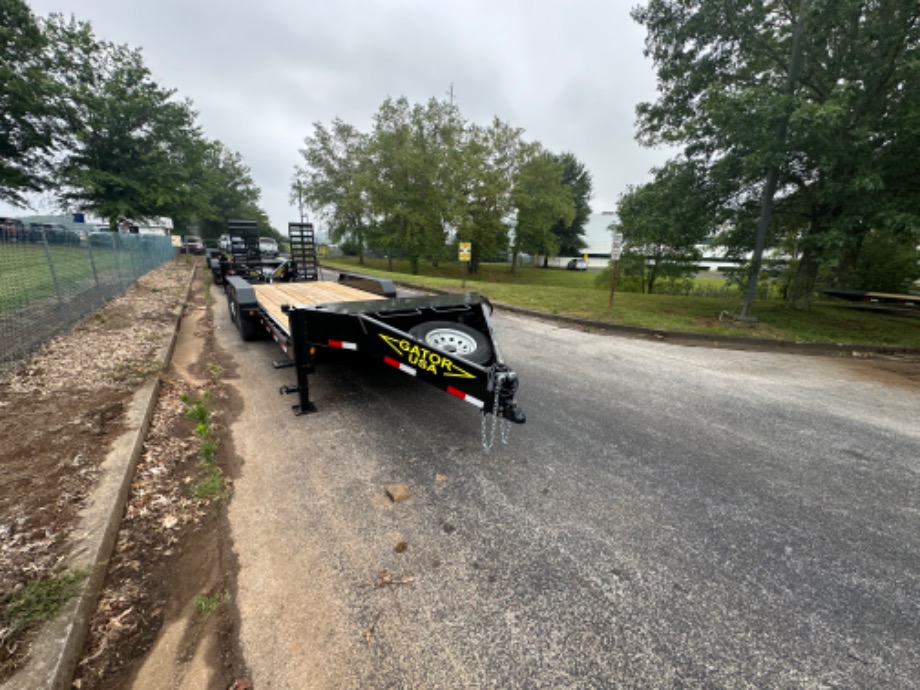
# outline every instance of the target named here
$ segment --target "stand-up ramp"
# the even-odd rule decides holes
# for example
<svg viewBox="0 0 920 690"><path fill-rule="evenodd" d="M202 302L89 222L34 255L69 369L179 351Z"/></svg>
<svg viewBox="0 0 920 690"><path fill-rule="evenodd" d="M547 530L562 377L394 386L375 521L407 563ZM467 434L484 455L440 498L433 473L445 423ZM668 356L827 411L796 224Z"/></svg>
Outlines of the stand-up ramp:
<svg viewBox="0 0 920 690"><path fill-rule="evenodd" d="M296 267L297 275L297 280L306 281L315 281L319 279L319 268L315 240L314 227L312 223L289 223L288 230L290 241L292 261Z"/></svg>

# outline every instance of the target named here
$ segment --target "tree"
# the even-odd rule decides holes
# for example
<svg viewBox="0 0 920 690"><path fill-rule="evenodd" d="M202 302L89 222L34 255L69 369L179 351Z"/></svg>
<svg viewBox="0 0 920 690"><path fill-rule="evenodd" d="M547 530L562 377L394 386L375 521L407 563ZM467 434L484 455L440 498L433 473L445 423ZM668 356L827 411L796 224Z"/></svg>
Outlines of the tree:
<svg viewBox="0 0 920 690"><path fill-rule="evenodd" d="M56 144L56 113L53 82L49 79L45 38L38 23L27 5L20 0L3 0L0 4L0 199L19 206L26 206L23 193L40 191L45 188L48 158Z"/></svg>
<svg viewBox="0 0 920 690"><path fill-rule="evenodd" d="M58 79L69 88L71 141L58 166L57 179L61 186L57 195L62 205L79 207L107 219L113 228L123 218L140 219L190 214L204 203L195 176L199 169L203 150L200 131L195 122L196 115L189 101L174 101L175 92L161 87L154 82L139 50L106 42L96 42L89 51L75 52L84 59L72 61ZM46 31L59 52L67 51L75 36L85 40L85 31L76 31L59 17L52 16L46 24Z"/></svg>
<svg viewBox="0 0 920 690"><path fill-rule="evenodd" d="M449 229L458 216L459 196L454 185L454 165L462 131L456 106L431 98L426 105L410 105L406 98L386 99L375 116L375 125L369 149L371 164L375 172L369 190L369 198L381 232L378 237L390 257L397 246L408 255L413 274L418 272L418 261L424 257L437 261L441 257Z"/></svg>
<svg viewBox="0 0 920 690"><path fill-rule="evenodd" d="M571 188L562 182L563 166L561 160L534 144L529 149L525 159L516 172L512 194L513 203L517 213L513 245L512 272L516 270L517 257L521 250L544 256L558 253L558 239L552 230L556 223L571 224L576 212Z"/></svg>
<svg viewBox="0 0 920 690"><path fill-rule="evenodd" d="M519 164L522 148L522 131L495 118L489 127L471 125L466 129L456 185L461 194L461 205L457 228L457 240L472 243L470 271L476 273L483 258L497 256L505 252L508 247L511 218L513 214L512 191L515 172Z"/></svg>
<svg viewBox="0 0 920 690"><path fill-rule="evenodd" d="M267 216L260 206L261 192L253 180L250 170L239 153L231 150L218 140L207 143L202 162L202 176L200 181L206 201L205 206L199 216L199 224L202 237L215 238L226 231L228 219L256 220L260 234L271 234L279 238L278 233L271 229Z"/></svg>
<svg viewBox="0 0 920 690"><path fill-rule="evenodd" d="M611 224L611 228L622 233L626 250L644 257L646 266L644 291L653 293L658 277L685 275L693 271L700 258L698 246L710 232L709 220L711 213L708 202L709 194L694 165L685 161L672 161L656 171L653 182L632 188L620 198L617 211L618 221Z"/></svg>
<svg viewBox="0 0 920 690"><path fill-rule="evenodd" d="M869 232L881 228L915 247L920 226L920 162L914 154L920 144L920 118L917 110L920 87L920 6L913 0L652 0L632 12L635 19L647 27L646 54L654 59L658 72L660 99L638 106L640 140L649 144L663 143L683 145L686 158L706 168L714 189L721 189L721 207L733 210L746 232L734 234L744 245L753 246L752 199L758 198L771 170L776 170L776 213L773 236L794 236L801 253L789 298L807 305L821 267L833 267L831 280L846 280ZM802 31L802 68L790 69L793 36L797 25Z"/></svg>
<svg viewBox="0 0 920 690"><path fill-rule="evenodd" d="M362 264L371 220L370 203L368 197L368 137L337 117L328 128L319 123L314 123L314 134L304 140L304 147L299 151L305 163L296 169L291 190L328 223L330 240L336 243L348 242L354 246Z"/></svg>
<svg viewBox="0 0 920 690"><path fill-rule="evenodd" d="M558 254L563 255L579 254L586 245L583 239L586 224L591 214L590 199L592 195L592 179L590 174L582 163L571 153L564 153L556 157L562 166L562 184L569 188L575 208L575 215L570 223L564 223L561 219L552 226L552 232L556 236L558 244ZM549 257L545 256L545 267Z"/></svg>

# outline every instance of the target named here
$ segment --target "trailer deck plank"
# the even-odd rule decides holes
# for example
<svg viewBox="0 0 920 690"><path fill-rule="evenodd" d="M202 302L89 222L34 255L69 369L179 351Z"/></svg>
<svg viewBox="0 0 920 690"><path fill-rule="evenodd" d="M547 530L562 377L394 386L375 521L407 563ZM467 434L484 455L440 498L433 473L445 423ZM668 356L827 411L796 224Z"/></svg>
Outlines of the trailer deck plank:
<svg viewBox="0 0 920 690"><path fill-rule="evenodd" d="M318 281L314 282L301 282L258 284L253 286L259 303L281 327L287 330L289 321L281 308L282 304L295 305L313 305L349 302L360 302L385 299L380 296L342 284L330 281Z"/></svg>

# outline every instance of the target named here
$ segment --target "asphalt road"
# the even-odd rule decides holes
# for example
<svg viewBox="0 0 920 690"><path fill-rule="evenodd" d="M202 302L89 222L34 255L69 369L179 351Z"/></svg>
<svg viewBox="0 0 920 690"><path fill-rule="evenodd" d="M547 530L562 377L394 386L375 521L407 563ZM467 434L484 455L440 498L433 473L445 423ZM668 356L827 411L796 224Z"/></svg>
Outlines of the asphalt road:
<svg viewBox="0 0 920 690"><path fill-rule="evenodd" d="M229 513L240 569L237 591L243 652L257 688L510 688L699 687L813 688L918 687L920 659L920 393L856 376L842 360L692 348L586 333L516 316L496 315L496 329L506 358L521 376L520 403L529 416L526 426L513 428L509 445L482 452L480 417L473 408L394 370L345 360L322 367L312 380L318 414L294 418L277 388L293 381L293 372L269 367L280 354L271 342L241 343L222 310L217 341L235 357L244 410L231 432L243 465ZM411 498L391 504L384 487L398 482L409 486Z"/></svg>

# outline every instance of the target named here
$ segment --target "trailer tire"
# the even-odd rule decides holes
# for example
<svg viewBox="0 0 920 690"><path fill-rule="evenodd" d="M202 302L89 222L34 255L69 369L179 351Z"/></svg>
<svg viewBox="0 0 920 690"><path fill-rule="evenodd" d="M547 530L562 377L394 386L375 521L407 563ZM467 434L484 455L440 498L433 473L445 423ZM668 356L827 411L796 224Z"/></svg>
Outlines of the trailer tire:
<svg viewBox="0 0 920 690"><path fill-rule="evenodd" d="M412 328L408 333L414 338L472 363L483 365L489 362L493 355L492 348L486 336L478 330L460 323L448 321L428 321L420 324Z"/></svg>
<svg viewBox="0 0 920 690"><path fill-rule="evenodd" d="M237 314L238 324L241 337L243 341L252 341L257 339L259 334L259 325L257 321L251 318L244 317L240 314Z"/></svg>
<svg viewBox="0 0 920 690"><path fill-rule="evenodd" d="M243 317L236 302L231 298L228 299L228 304L231 320L238 331L243 341L251 341L257 339L258 333L258 326L253 319Z"/></svg>

